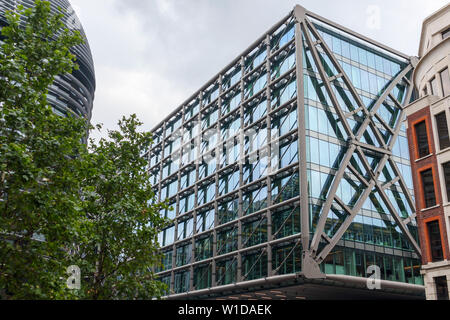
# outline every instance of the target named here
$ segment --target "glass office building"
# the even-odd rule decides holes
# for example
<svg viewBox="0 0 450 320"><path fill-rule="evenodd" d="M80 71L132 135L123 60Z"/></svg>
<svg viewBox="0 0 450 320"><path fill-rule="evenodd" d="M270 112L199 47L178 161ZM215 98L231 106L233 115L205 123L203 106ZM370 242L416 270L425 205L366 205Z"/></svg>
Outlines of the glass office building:
<svg viewBox="0 0 450 320"><path fill-rule="evenodd" d="M328 279L343 281L355 277L363 279L371 275L370 266L378 266L383 284L400 283L414 295L421 295L423 281L420 272L420 249L418 245L412 180L403 109L413 98L411 79L415 60L297 6L290 14L274 26L153 130L155 140L149 155L149 170L161 201L167 199L173 209L160 213L175 222L158 235L164 258L157 274L169 287L168 297L199 298L224 296L238 287L240 293L253 290L250 285L257 282L261 287L275 279Z"/></svg>
<svg viewBox="0 0 450 320"><path fill-rule="evenodd" d="M68 74L57 76L54 82L48 89L49 90L47 98L55 113L63 116L70 113L90 120L92 116L93 103L95 91L95 74L93 61L90 48L82 26L75 12L67 0L50 0L51 9L53 13L61 13L61 8L64 15L63 21L68 28L78 30L84 38L84 43L72 48L72 52L77 58L76 62L79 66L79 70L73 70L72 74ZM4 15L6 11L16 11L18 4L30 9L34 4L34 0L2 0L0 3L0 28L6 24L6 19Z"/></svg>

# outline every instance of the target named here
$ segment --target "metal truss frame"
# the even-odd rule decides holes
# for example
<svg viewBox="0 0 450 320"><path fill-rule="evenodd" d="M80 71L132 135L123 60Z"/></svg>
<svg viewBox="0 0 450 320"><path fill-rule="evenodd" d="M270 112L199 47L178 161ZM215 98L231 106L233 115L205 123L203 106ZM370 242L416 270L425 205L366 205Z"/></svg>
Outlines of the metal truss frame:
<svg viewBox="0 0 450 320"><path fill-rule="evenodd" d="M177 239L164 249L172 252L172 268L157 273L170 279L171 287L175 287L175 274L182 271L189 272L187 296L203 290L195 285L194 276L196 268L207 267L199 277L211 276L210 287L218 290L223 286L223 279L216 272L218 262L231 261L225 269L236 268L236 283L244 283L252 268L246 269L243 262L245 254L254 254L256 258L253 264L259 263L263 255L267 255L267 277L271 278L279 274L280 269L301 245L302 253L302 266L300 274L305 278L314 279L327 277L320 271L320 265L342 238L373 190L377 191L389 212L416 252L420 257L420 249L407 227L415 215L405 219L398 214L384 190L399 187L405 195L409 205L415 212L414 203L405 182L394 161L392 151L401 129L401 119L405 116L404 107L390 94L396 86L404 80L409 86L406 96L406 104L410 99L413 89L406 76L415 68L416 60L314 14L297 5L293 11L276 24L160 123L152 132L161 136L153 150L159 150L161 158L150 170L159 173L158 192L160 196L162 187L169 180L177 180L180 188L182 172L191 169L196 171L196 184L175 195L176 206L179 207L181 198L187 192L196 194L194 202L198 204L199 188L206 182L216 183L215 193L219 196L219 180L222 174L231 170L239 170L239 187L228 195L220 196L210 203L201 205L177 217L175 224L175 238L178 234L179 221L192 217L194 234L186 239ZM163 179L162 175L164 164L168 159L165 150L168 128L175 118L181 118L182 126L187 126L195 120L200 121L205 113L216 106L221 111L228 92L241 91L241 105L232 111L221 115L213 127L219 131L227 125L227 119L232 116L241 118L240 128L246 129L245 113L252 100L267 101L267 115L247 127L262 125L269 129L280 112L297 110L297 127L284 136L275 138L281 140L298 140L299 161L246 185L243 163L220 166L221 145L207 152L215 155L217 162L216 173L199 181L199 163L182 166L177 172ZM348 136L347 148L323 206L315 232L311 238L310 227L306 134L303 53L309 51L317 67L320 80L338 117L340 128ZM410 61L409 65L390 83L371 109L367 108L347 75L311 21L319 21L371 44L385 51ZM267 195L272 194L272 181L281 175L298 173L300 195L279 204L268 195L267 208L245 215L243 199L244 193L254 186L264 184L267 188ZM207 209L214 208L218 213L220 202L240 198L238 214L235 220L222 224L216 214L213 229L197 234L197 215ZM292 209L290 215L300 208L301 232L278 240L271 214L283 209ZM267 222L267 241L250 247L245 241L244 224L252 220L261 222L264 218ZM297 78L297 97L293 97L280 106L272 107L272 92L280 84L288 81ZM270 71L273 63L286 50L291 52L295 47L296 64L276 79L272 79ZM394 129L376 114L388 97L394 102L400 113L400 120ZM340 183L349 177L361 184L350 206L335 195ZM237 250L224 254L218 245L219 233L229 228L237 231ZM267 71L267 84L265 89L250 98L245 96L245 83L262 72ZM335 206L339 207L346 218L333 236L324 233L328 216ZM282 46L273 46L271 42L278 29L294 25L295 36ZM356 104L350 111L343 109L332 87L347 89ZM256 50L260 52L266 51L266 62L246 73L245 59ZM202 260L195 259L197 242L205 237L211 238L211 256ZM185 265L176 267L176 249L189 243L191 260ZM291 246L284 259L277 267L273 265L273 248L283 244ZM241 80L226 89L222 86L230 71L240 69L242 74ZM384 168L389 164L396 178L382 185L379 180ZM215 85L219 85L219 95L216 101L204 102L204 96ZM227 137L225 143L240 144L240 156L245 155L243 136ZM355 116L363 118L363 123L355 133L347 120ZM374 169L367 160L365 153L376 153L381 159ZM193 101L197 101L199 108L198 114L186 119L185 115L193 105ZM375 140L373 144L363 143L362 139L367 130L371 130ZM330 77L322 57L327 57L337 73ZM267 146L268 150L273 147L275 139L268 129ZM392 138L387 143L378 128L380 124ZM361 171L352 165L357 157L363 165ZM193 141L183 139L182 146Z"/></svg>
<svg viewBox="0 0 450 320"><path fill-rule="evenodd" d="M303 92L303 51L308 50L313 58L322 82L347 136L347 151L339 167L322 208L319 220L312 241L309 236L310 216L309 218L306 168L307 164L305 157L300 159L302 207L301 213L302 221L303 273L308 278L324 278L319 270L319 266L342 238L374 189L378 192L382 200L397 224L410 243L417 254L421 256L421 249L408 229L407 225L415 216L404 219L398 213L385 192L386 189L398 183L413 211L415 207L411 195L401 174L393 159L392 151L397 140L405 114L404 107L409 103L413 90L413 86L409 84L404 106L400 104L391 93L396 86L403 81L410 83L406 77L415 67L417 60L411 57L409 65L397 75L384 91L370 110L366 107L349 77L309 18L309 14L302 6L295 6L294 13L296 20L297 69L298 89ZM339 186L349 171L361 182L366 189L353 197L353 208L344 203L336 194ZM334 202L338 204L348 216L331 239L325 233L325 227L327 219ZM379 117L377 112L388 97L393 101L401 112L396 125L393 129ZM343 82L357 104L351 112L345 112L333 90L333 85L337 84L339 80ZM388 162L397 178L384 185L380 183L379 179ZM351 128L348 119L362 112L364 121L355 134ZM380 147L361 142L362 137L369 129L373 132ZM365 151L378 153L381 159L374 169L366 159ZM363 177L351 164L351 160L357 155L369 177ZM392 136L390 142L386 143L375 123L374 116ZM323 54L330 60L337 73L332 76L327 74L324 63ZM298 102L300 119L304 119L304 94L298 94ZM299 126L299 134L304 141L305 137L305 126ZM301 154L306 155L305 141L300 142ZM320 243L326 242L324 248L319 249Z"/></svg>

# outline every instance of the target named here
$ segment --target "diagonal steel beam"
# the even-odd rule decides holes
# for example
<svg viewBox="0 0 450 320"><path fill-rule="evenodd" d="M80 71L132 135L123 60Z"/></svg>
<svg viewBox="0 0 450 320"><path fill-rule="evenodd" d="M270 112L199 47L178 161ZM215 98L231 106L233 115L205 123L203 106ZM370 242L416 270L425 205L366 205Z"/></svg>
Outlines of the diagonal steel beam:
<svg viewBox="0 0 450 320"><path fill-rule="evenodd" d="M345 232L347 231L354 219L361 209L365 202L363 199L368 197L372 191L372 189L375 185L375 182L372 180L368 188L366 188L357 205L352 210L348 211L348 208L343 208L349 215L330 241L317 256L316 259L317 262L320 263L324 260L341 239Z"/></svg>
<svg viewBox="0 0 450 320"><path fill-rule="evenodd" d="M421 250L419 246L412 235L407 227L403 218L399 216L398 212L396 211L387 195L382 187L379 182L377 182L376 187L376 188L382 199L385 204L393 217L395 221L404 234L408 239L416 253L420 256L421 256Z"/></svg>
<svg viewBox="0 0 450 320"><path fill-rule="evenodd" d="M321 61L320 56L316 47L314 44L308 31L308 19L306 18L301 24L301 28L305 37L307 43L319 73L322 80L325 85L325 88L330 98L333 105L336 109L336 111L341 122L348 137L350 137L353 141L355 137L352 130L345 116L345 114L341 108L337 108L338 105L339 107L339 103L329 80L328 81L328 76ZM342 74L345 74L342 69ZM323 43L320 44L323 45Z"/></svg>
<svg viewBox="0 0 450 320"><path fill-rule="evenodd" d="M313 25L306 17L301 25L306 41L331 100L347 133L349 130L349 126L331 87L330 78L324 71L324 67L317 50L316 46L321 46L323 50L334 66L340 78L342 78L348 89L359 106L358 110L362 110L365 115L365 119L358 131L356 138L350 133L349 145L349 149L335 178L324 206L311 245L311 249L314 254L317 252L327 219L338 188L342 180L345 171L354 153L358 154L367 170L372 175L371 188L367 188L360 200L358 206L363 205L372 191L372 188L378 184L377 180L381 174L387 162L392 156L392 151L393 145L397 140L401 124L401 118L398 122L396 131L388 147L385 142L373 119L382 104L391 93L397 84L401 82L406 75L413 69L412 64L405 68L391 83L386 89L377 101L371 111L366 108L357 91L327 45ZM324 259L347 229L353 220L355 215L349 212L350 216L341 227L336 235L317 258L318 262ZM383 160L377 165L376 174L367 162L362 148L374 151L384 155ZM359 142L370 126L382 148L376 147ZM415 250L420 254L420 250L412 237L411 238L407 228L403 221L394 217L402 230L413 244ZM386 206L393 208L393 207L385 193L382 198L384 202L389 202ZM309 29L317 41L314 42L309 34ZM407 100L409 102L409 94Z"/></svg>

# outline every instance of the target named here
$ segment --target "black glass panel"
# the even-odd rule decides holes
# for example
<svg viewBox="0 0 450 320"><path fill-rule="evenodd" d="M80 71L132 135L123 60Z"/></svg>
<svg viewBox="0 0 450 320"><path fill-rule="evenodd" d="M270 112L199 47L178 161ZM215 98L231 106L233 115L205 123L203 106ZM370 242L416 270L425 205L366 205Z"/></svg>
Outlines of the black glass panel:
<svg viewBox="0 0 450 320"><path fill-rule="evenodd" d="M426 125L425 121L424 121L416 125L415 126L415 131L417 139L417 145L418 149L419 157L420 158L424 157L430 154Z"/></svg>
<svg viewBox="0 0 450 320"><path fill-rule="evenodd" d="M445 112L442 112L436 116L436 121L437 125L438 135L440 145L440 149L442 150L447 148L450 147L450 142L448 129L447 120Z"/></svg>
<svg viewBox="0 0 450 320"><path fill-rule="evenodd" d="M423 190L425 203L425 207L428 208L432 207L436 205L436 199L435 190L434 186L433 173L431 169L421 172Z"/></svg>
<svg viewBox="0 0 450 320"><path fill-rule="evenodd" d="M441 239L440 229L439 225L439 221L436 221L438 220L427 223L428 234L431 252L431 257L433 262L442 261L443 259L443 253Z"/></svg>

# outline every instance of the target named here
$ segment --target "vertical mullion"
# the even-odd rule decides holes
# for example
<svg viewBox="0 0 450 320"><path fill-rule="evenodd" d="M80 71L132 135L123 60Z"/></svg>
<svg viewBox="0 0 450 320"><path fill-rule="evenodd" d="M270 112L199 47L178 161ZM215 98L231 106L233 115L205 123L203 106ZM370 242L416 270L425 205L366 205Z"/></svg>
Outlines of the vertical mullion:
<svg viewBox="0 0 450 320"><path fill-rule="evenodd" d="M245 86L244 82L245 64L245 58L242 56L240 60L241 68L241 78L240 82L241 96L240 114L241 120L239 136L240 142L240 156L238 160L239 162L240 181L239 194L238 219L238 245L237 268L237 282L242 282L242 255L240 251L242 248L242 227L243 207L243 192L242 188L244 183L243 178L243 162L245 162L245 158L244 154L245 150L244 146L245 140L243 129L245 125L244 116L244 90Z"/></svg>
<svg viewBox="0 0 450 320"><path fill-rule="evenodd" d="M270 244L273 238L272 233L272 212L270 208L272 204L271 197L272 188L271 187L271 174L273 166L272 162L273 158L272 156L274 153L272 149L273 147L272 140L271 119L270 115L271 101L271 91L270 87L271 79L271 67L270 56L271 52L270 39L270 35L268 34L265 39L266 43L267 57L266 57L267 85L265 94L266 96L267 107L266 115L267 145L267 149L268 153L267 158L267 174L266 178L267 196L268 194L267 201L267 240ZM268 243L267 248L267 276L272 276L272 247ZM279 145L276 142L275 146Z"/></svg>

